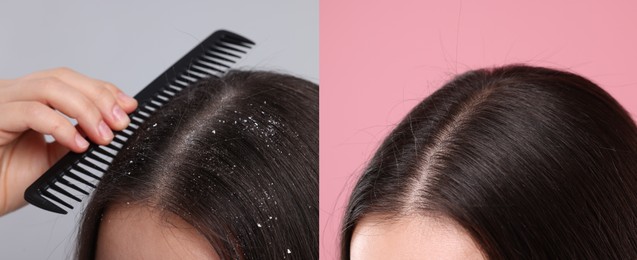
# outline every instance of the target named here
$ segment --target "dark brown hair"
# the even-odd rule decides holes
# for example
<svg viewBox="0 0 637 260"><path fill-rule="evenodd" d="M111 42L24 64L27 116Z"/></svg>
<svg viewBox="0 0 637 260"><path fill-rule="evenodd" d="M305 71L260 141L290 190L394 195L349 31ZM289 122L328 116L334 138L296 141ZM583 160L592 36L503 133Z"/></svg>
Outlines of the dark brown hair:
<svg viewBox="0 0 637 260"><path fill-rule="evenodd" d="M204 236L223 259L318 259L318 85L295 77L266 72L233 71L219 79L210 79L182 91L144 123L113 161L112 165L97 188L85 211L78 238L77 259L94 259L101 215L114 203L133 202L155 207L178 216L193 226Z"/></svg>
<svg viewBox="0 0 637 260"><path fill-rule="evenodd" d="M552 69L519 65L510 66L470 71L456 77L415 107L384 141L355 186L345 213L341 239L341 259L349 259L351 238L357 223L362 217L377 214L391 219L410 214L436 214L452 219L465 229L490 259L637 259L637 128L627 112L608 94L591 81L572 73Z"/></svg>

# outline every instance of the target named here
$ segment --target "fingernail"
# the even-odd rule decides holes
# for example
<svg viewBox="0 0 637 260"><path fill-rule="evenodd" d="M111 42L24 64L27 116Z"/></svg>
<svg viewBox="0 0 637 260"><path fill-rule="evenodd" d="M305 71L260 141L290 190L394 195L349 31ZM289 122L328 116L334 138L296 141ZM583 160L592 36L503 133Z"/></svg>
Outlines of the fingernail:
<svg viewBox="0 0 637 260"><path fill-rule="evenodd" d="M119 122L124 122L128 121L128 117L124 111L117 105L115 105L112 110L112 113L115 120Z"/></svg>
<svg viewBox="0 0 637 260"><path fill-rule="evenodd" d="M104 140L110 140L113 138L113 134L110 129L106 124L104 121L100 121L98 128L99 133Z"/></svg>
<svg viewBox="0 0 637 260"><path fill-rule="evenodd" d="M89 144L78 132L75 137L75 141L78 146L83 149L87 148L89 145Z"/></svg>
<svg viewBox="0 0 637 260"><path fill-rule="evenodd" d="M118 93L118 99L124 102L129 103L135 102L137 101L133 98L128 96L122 92Z"/></svg>

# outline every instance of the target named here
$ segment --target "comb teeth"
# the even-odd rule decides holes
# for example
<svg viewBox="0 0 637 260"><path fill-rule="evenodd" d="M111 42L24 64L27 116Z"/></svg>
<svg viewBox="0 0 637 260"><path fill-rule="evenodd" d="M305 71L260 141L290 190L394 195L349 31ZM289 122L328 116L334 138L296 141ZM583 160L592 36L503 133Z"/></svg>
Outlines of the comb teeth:
<svg viewBox="0 0 637 260"><path fill-rule="evenodd" d="M66 215L68 209L73 209L72 203L81 202L81 198L86 197L95 187L109 167L116 154L125 146L127 141L134 135L136 130L161 107L168 102L181 91L202 79L221 76L227 71L254 46L253 42L239 35L222 30L214 33L169 68L135 96L139 104L137 110L130 114L131 122L125 130L115 132L113 141L109 145L101 146L92 143L84 153L79 154L70 152L62 158L29 187L25 193L25 198L29 203L46 210Z"/></svg>

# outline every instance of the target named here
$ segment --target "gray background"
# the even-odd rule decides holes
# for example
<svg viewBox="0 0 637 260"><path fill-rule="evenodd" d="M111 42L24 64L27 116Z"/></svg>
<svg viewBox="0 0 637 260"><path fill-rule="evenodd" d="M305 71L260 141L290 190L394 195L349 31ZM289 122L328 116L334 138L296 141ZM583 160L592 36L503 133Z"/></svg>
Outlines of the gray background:
<svg viewBox="0 0 637 260"><path fill-rule="evenodd" d="M263 1L109 1L4 1L0 2L0 79L13 78L40 70L62 66L69 67L89 76L112 82L131 95L135 94L197 44L215 30L223 28L242 34L258 44L237 67L245 69L265 69L294 74L318 83L319 64L318 49L318 0L306 1L291 0ZM46 212L30 205L15 212L0 218L0 259L68 259L74 249L74 242L80 210L76 210L65 216Z"/></svg>

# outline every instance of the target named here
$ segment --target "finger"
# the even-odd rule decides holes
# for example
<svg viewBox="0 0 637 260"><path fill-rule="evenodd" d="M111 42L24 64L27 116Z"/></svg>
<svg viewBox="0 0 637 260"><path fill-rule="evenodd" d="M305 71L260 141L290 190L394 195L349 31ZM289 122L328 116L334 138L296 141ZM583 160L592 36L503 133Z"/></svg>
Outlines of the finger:
<svg viewBox="0 0 637 260"><path fill-rule="evenodd" d="M127 112L125 113L130 113L134 111L137 107L138 103L136 99L130 96L129 96L118 88L113 84L109 82L100 80L95 80L100 83L99 84L107 89L117 98L118 102L122 108Z"/></svg>
<svg viewBox="0 0 637 260"><path fill-rule="evenodd" d="M113 137L113 133L104 120L99 108L82 93L78 90L65 84L65 83L55 78L46 78L42 79L31 80L25 83L19 88L14 89L21 89L12 94L13 99L17 101L38 101L47 104L68 116L77 120L80 126L89 137L92 140L96 143L104 145L110 143Z"/></svg>
<svg viewBox="0 0 637 260"><path fill-rule="evenodd" d="M103 81L91 78L67 68L58 68L47 71L50 76L56 77L79 90L91 98L94 102L98 103L98 100L104 99L108 99L108 104L117 104L127 113L134 111L137 106L137 101L133 98L129 97L113 84Z"/></svg>
<svg viewBox="0 0 637 260"><path fill-rule="evenodd" d="M90 78L67 68L59 68L39 72L23 77L24 79L31 80L54 78L60 80L70 86L75 88L87 96L90 100L96 104L107 124L112 128L118 130L124 129L131 122L127 114L135 110L137 106L137 101L133 98L129 97L111 83L106 82Z"/></svg>
<svg viewBox="0 0 637 260"><path fill-rule="evenodd" d="M102 81L90 78L67 68L60 68L47 71L50 76L59 79L68 85L77 89L91 100L97 106L106 122L110 127L117 130L121 130L128 126L130 122L127 113L133 112L137 105L136 100L128 97L112 84Z"/></svg>
<svg viewBox="0 0 637 260"><path fill-rule="evenodd" d="M88 142L78 133L73 125L65 118L51 108L39 102L9 102L11 103L0 104L0 110L4 116L0 117L0 126L4 131L15 132L22 132L31 129L42 134L47 134L53 136L57 142L67 147L75 152L82 152L89 146Z"/></svg>
<svg viewBox="0 0 637 260"><path fill-rule="evenodd" d="M110 127L116 130L121 130L127 127L130 122L130 120L125 109L124 108L110 90L105 87L97 86L93 87L74 82L64 81L66 83L77 90L89 99L97 107L105 121Z"/></svg>

